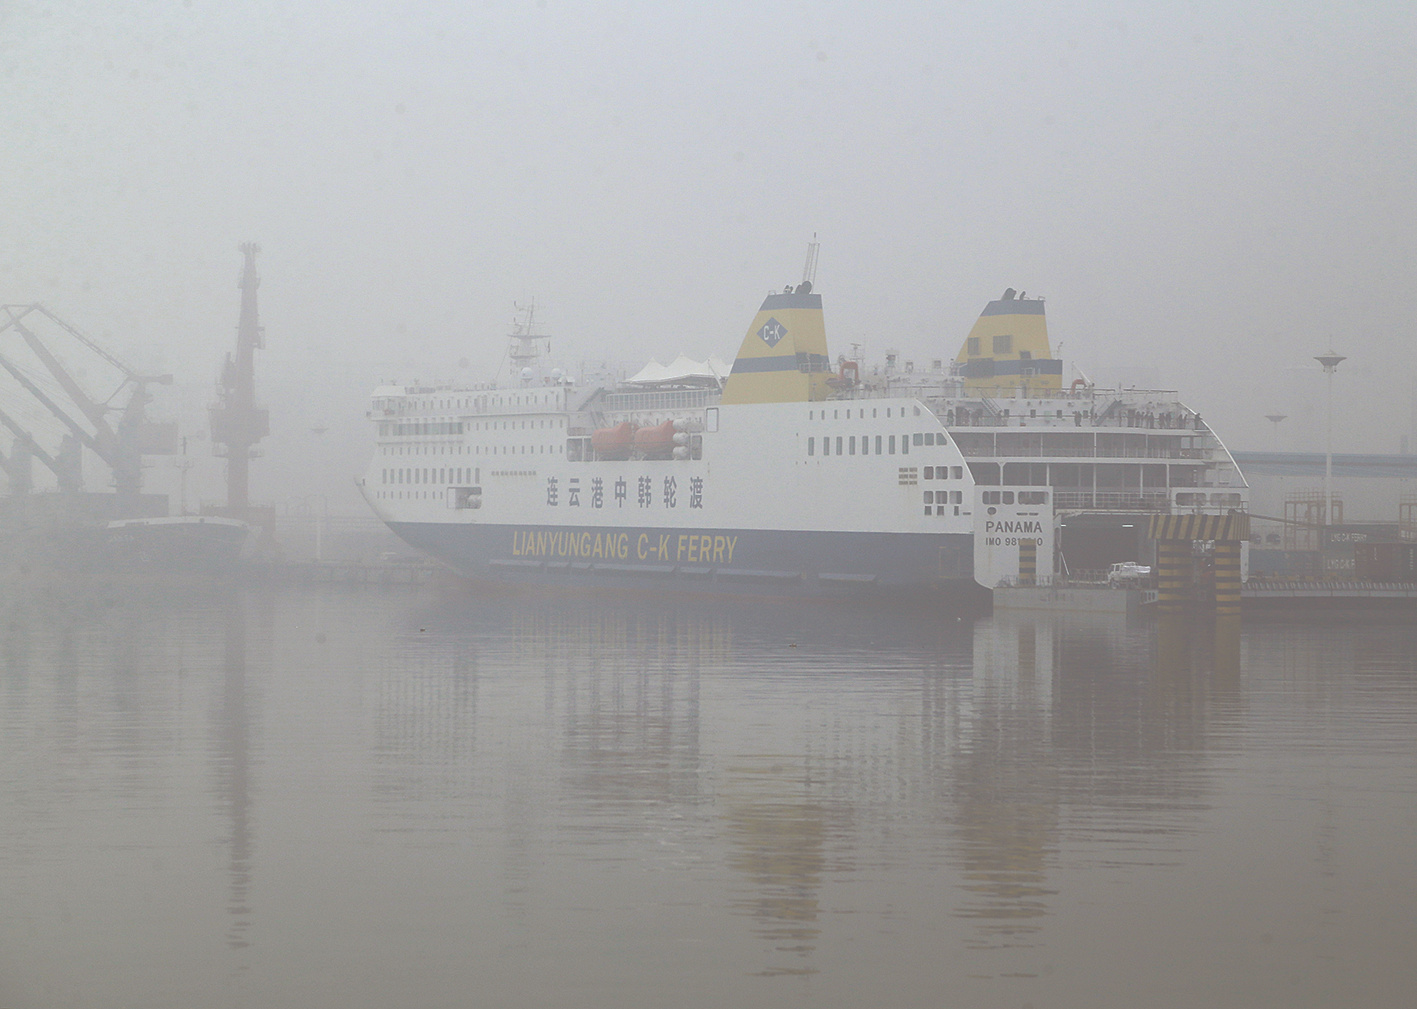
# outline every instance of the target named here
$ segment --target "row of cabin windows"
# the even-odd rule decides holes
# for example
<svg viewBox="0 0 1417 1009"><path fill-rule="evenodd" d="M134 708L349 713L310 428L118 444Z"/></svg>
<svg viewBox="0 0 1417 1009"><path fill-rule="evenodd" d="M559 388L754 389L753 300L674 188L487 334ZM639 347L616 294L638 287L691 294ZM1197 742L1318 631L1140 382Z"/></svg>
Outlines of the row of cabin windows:
<svg viewBox="0 0 1417 1009"><path fill-rule="evenodd" d="M458 455L471 452L471 446L459 444L455 445L435 445L389 445L381 446L381 453L385 455Z"/></svg>
<svg viewBox="0 0 1417 1009"><path fill-rule="evenodd" d="M383 437L402 436L420 436L461 435L464 431L464 423L460 421L418 421L404 422L384 421L379 423L379 435Z"/></svg>
<svg viewBox="0 0 1417 1009"><path fill-rule="evenodd" d="M559 405L557 393L553 392L521 395L497 396L484 395L472 399L472 408L484 411L491 407L543 405ZM466 408L468 401L464 400L461 405Z"/></svg>
<svg viewBox="0 0 1417 1009"><path fill-rule="evenodd" d="M635 410L648 411L681 410L701 408L718 401L721 395L717 388L665 392L610 393L605 395L603 401L605 410L611 412Z"/></svg>
<svg viewBox="0 0 1417 1009"><path fill-rule="evenodd" d="M560 428L567 426L565 418L558 418L551 420L544 419L536 420L474 422L471 430L501 430L555 427Z"/></svg>
<svg viewBox="0 0 1417 1009"><path fill-rule="evenodd" d="M475 446L473 454L480 455L496 455L556 454L562 451L562 446L539 446L529 445L514 446Z"/></svg>
<svg viewBox="0 0 1417 1009"><path fill-rule="evenodd" d="M932 506L934 515L943 516L947 514L947 507L952 504L954 516L960 515L960 506L963 500L963 491L925 491L923 495L924 499L924 513L927 517L932 514Z"/></svg>
<svg viewBox="0 0 1417 1009"><path fill-rule="evenodd" d="M963 499L963 491L940 491L923 491L924 515L928 516L932 514L939 516L947 515L947 509L952 508L953 515L958 516Z"/></svg>
<svg viewBox="0 0 1417 1009"><path fill-rule="evenodd" d="M384 455L442 455L453 454L494 455L558 454L564 450L561 445L530 445L474 446L470 445L434 446L383 446L381 450Z"/></svg>
<svg viewBox="0 0 1417 1009"><path fill-rule="evenodd" d="M819 419L828 420L826 409L818 411L809 411L809 420ZM866 419L866 408L857 408L857 419ZM831 410L832 415L831 419L842 419L840 415L842 412L840 408ZM886 407L886 419L892 418L897 408ZM878 418L880 409L874 406L871 410L871 418ZM921 408L916 405L913 409L914 416L921 416ZM845 419L852 419L852 409L845 409ZM901 406L898 411L900 417L904 418L907 410Z"/></svg>
<svg viewBox="0 0 1417 1009"><path fill-rule="evenodd" d="M467 482L480 483L480 469L468 467L457 467L453 468L402 468L382 470L382 484L462 484Z"/></svg>
<svg viewBox="0 0 1417 1009"><path fill-rule="evenodd" d="M948 445L946 435L942 432L926 432L900 436L900 454L909 454L912 443L916 446ZM835 453L833 453L833 440L831 436L822 436L822 456L839 455L856 455L858 450L858 436L835 436ZM897 453L897 435L874 435L874 451L876 455ZM861 435L859 439L860 455L871 455L872 435ZM807 438L807 456L815 456L816 437Z"/></svg>
<svg viewBox="0 0 1417 1009"><path fill-rule="evenodd" d="M561 406L557 392L547 392L521 395L493 396L483 395L469 399L409 400L397 396L374 400L375 409L393 412L403 406L408 411L435 409L475 409L484 412L490 407L543 405L541 406Z"/></svg>
<svg viewBox="0 0 1417 1009"><path fill-rule="evenodd" d="M1048 499L1048 491L985 491L982 495L982 502L987 505L996 505L1001 504L1010 505L1014 504L1016 498L1019 505L1038 505L1045 504Z"/></svg>
<svg viewBox="0 0 1417 1009"><path fill-rule="evenodd" d="M532 420L490 421L465 422L461 421L381 421L378 426L380 437L402 437L460 435L467 431L563 428L567 425L565 418L544 419Z"/></svg>

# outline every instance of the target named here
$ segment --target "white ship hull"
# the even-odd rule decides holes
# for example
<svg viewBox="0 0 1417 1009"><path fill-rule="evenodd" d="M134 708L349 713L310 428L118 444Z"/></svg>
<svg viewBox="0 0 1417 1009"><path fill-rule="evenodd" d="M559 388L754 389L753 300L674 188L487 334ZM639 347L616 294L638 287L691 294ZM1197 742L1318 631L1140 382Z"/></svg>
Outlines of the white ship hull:
<svg viewBox="0 0 1417 1009"><path fill-rule="evenodd" d="M468 412L463 421L441 422L461 434L435 435L411 444L392 435L364 478L364 492L374 510L399 537L473 578L782 595L816 595L892 591L977 596L973 575L973 487L966 465L935 417L914 399L880 400L864 407L825 403L725 405L678 412L693 432L694 459L577 460L562 388L437 396ZM922 486L931 488L931 506L924 506ZM928 464L932 479L920 479Z"/></svg>

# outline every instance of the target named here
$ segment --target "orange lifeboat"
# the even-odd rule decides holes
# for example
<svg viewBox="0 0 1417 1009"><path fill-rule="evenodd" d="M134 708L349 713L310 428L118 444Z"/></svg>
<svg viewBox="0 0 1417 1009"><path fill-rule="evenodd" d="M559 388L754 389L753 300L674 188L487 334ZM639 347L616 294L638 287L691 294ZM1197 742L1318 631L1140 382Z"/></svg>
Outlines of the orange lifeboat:
<svg viewBox="0 0 1417 1009"><path fill-rule="evenodd" d="M640 428L634 432L633 436L635 452L642 457L648 459L671 459L674 446L674 424L671 420L655 426Z"/></svg>
<svg viewBox="0 0 1417 1009"><path fill-rule="evenodd" d="M632 449L635 445L636 427L627 421L613 427L595 430L592 434L591 442L592 448L598 458L609 460L624 460L629 458Z"/></svg>

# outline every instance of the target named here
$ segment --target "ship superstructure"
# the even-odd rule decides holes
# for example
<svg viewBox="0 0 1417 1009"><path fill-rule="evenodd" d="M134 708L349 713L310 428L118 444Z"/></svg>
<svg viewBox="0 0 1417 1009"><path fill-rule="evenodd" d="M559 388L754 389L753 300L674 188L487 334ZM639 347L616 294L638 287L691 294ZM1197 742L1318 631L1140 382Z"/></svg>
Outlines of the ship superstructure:
<svg viewBox="0 0 1417 1009"><path fill-rule="evenodd" d="M965 458L983 500L1046 492L1058 523L1058 573L1099 572L1120 561L1149 560L1146 533L1149 516L1157 514L1225 514L1248 511L1249 490L1243 475L1218 435L1174 391L1100 387L1085 376L1065 377L1063 361L1054 357L1047 333L1043 299L1020 297L1012 289L988 303L951 362L935 361L926 370L902 365L895 355L851 384L854 399L912 394L941 418Z"/></svg>

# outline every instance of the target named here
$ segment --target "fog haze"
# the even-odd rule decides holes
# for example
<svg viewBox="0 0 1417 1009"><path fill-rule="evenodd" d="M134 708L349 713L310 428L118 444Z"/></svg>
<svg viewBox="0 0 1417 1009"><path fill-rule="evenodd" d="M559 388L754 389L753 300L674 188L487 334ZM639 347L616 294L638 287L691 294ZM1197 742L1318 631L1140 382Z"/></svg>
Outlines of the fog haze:
<svg viewBox="0 0 1417 1009"><path fill-rule="evenodd" d="M1274 446L1266 412L1289 413L1280 448L1321 451L1322 381L1310 357L1332 345L1348 357L1335 386L1338 449L1392 453L1414 438L1417 186L1417 17L1409 3L1243 10L1228 4L890 4L487 3L468 9L387 3L17 3L0 6L0 221L0 300L45 303L141 368L178 374L168 407L199 428L220 360L235 340L239 240L260 242L261 310L269 345L258 357L258 390L272 410L272 434L252 472L257 500L326 493L332 509L359 510L350 482L371 451L363 413L371 385L384 378L492 377L516 302L533 299L563 361L732 356L763 293L798 279L811 235L823 242L818 279L834 354L858 342L876 360L890 347L917 361L952 356L980 309L1008 285L1046 298L1054 348L1087 373L1177 388L1233 448ZM199 495L220 499L220 463L211 459Z"/></svg>

